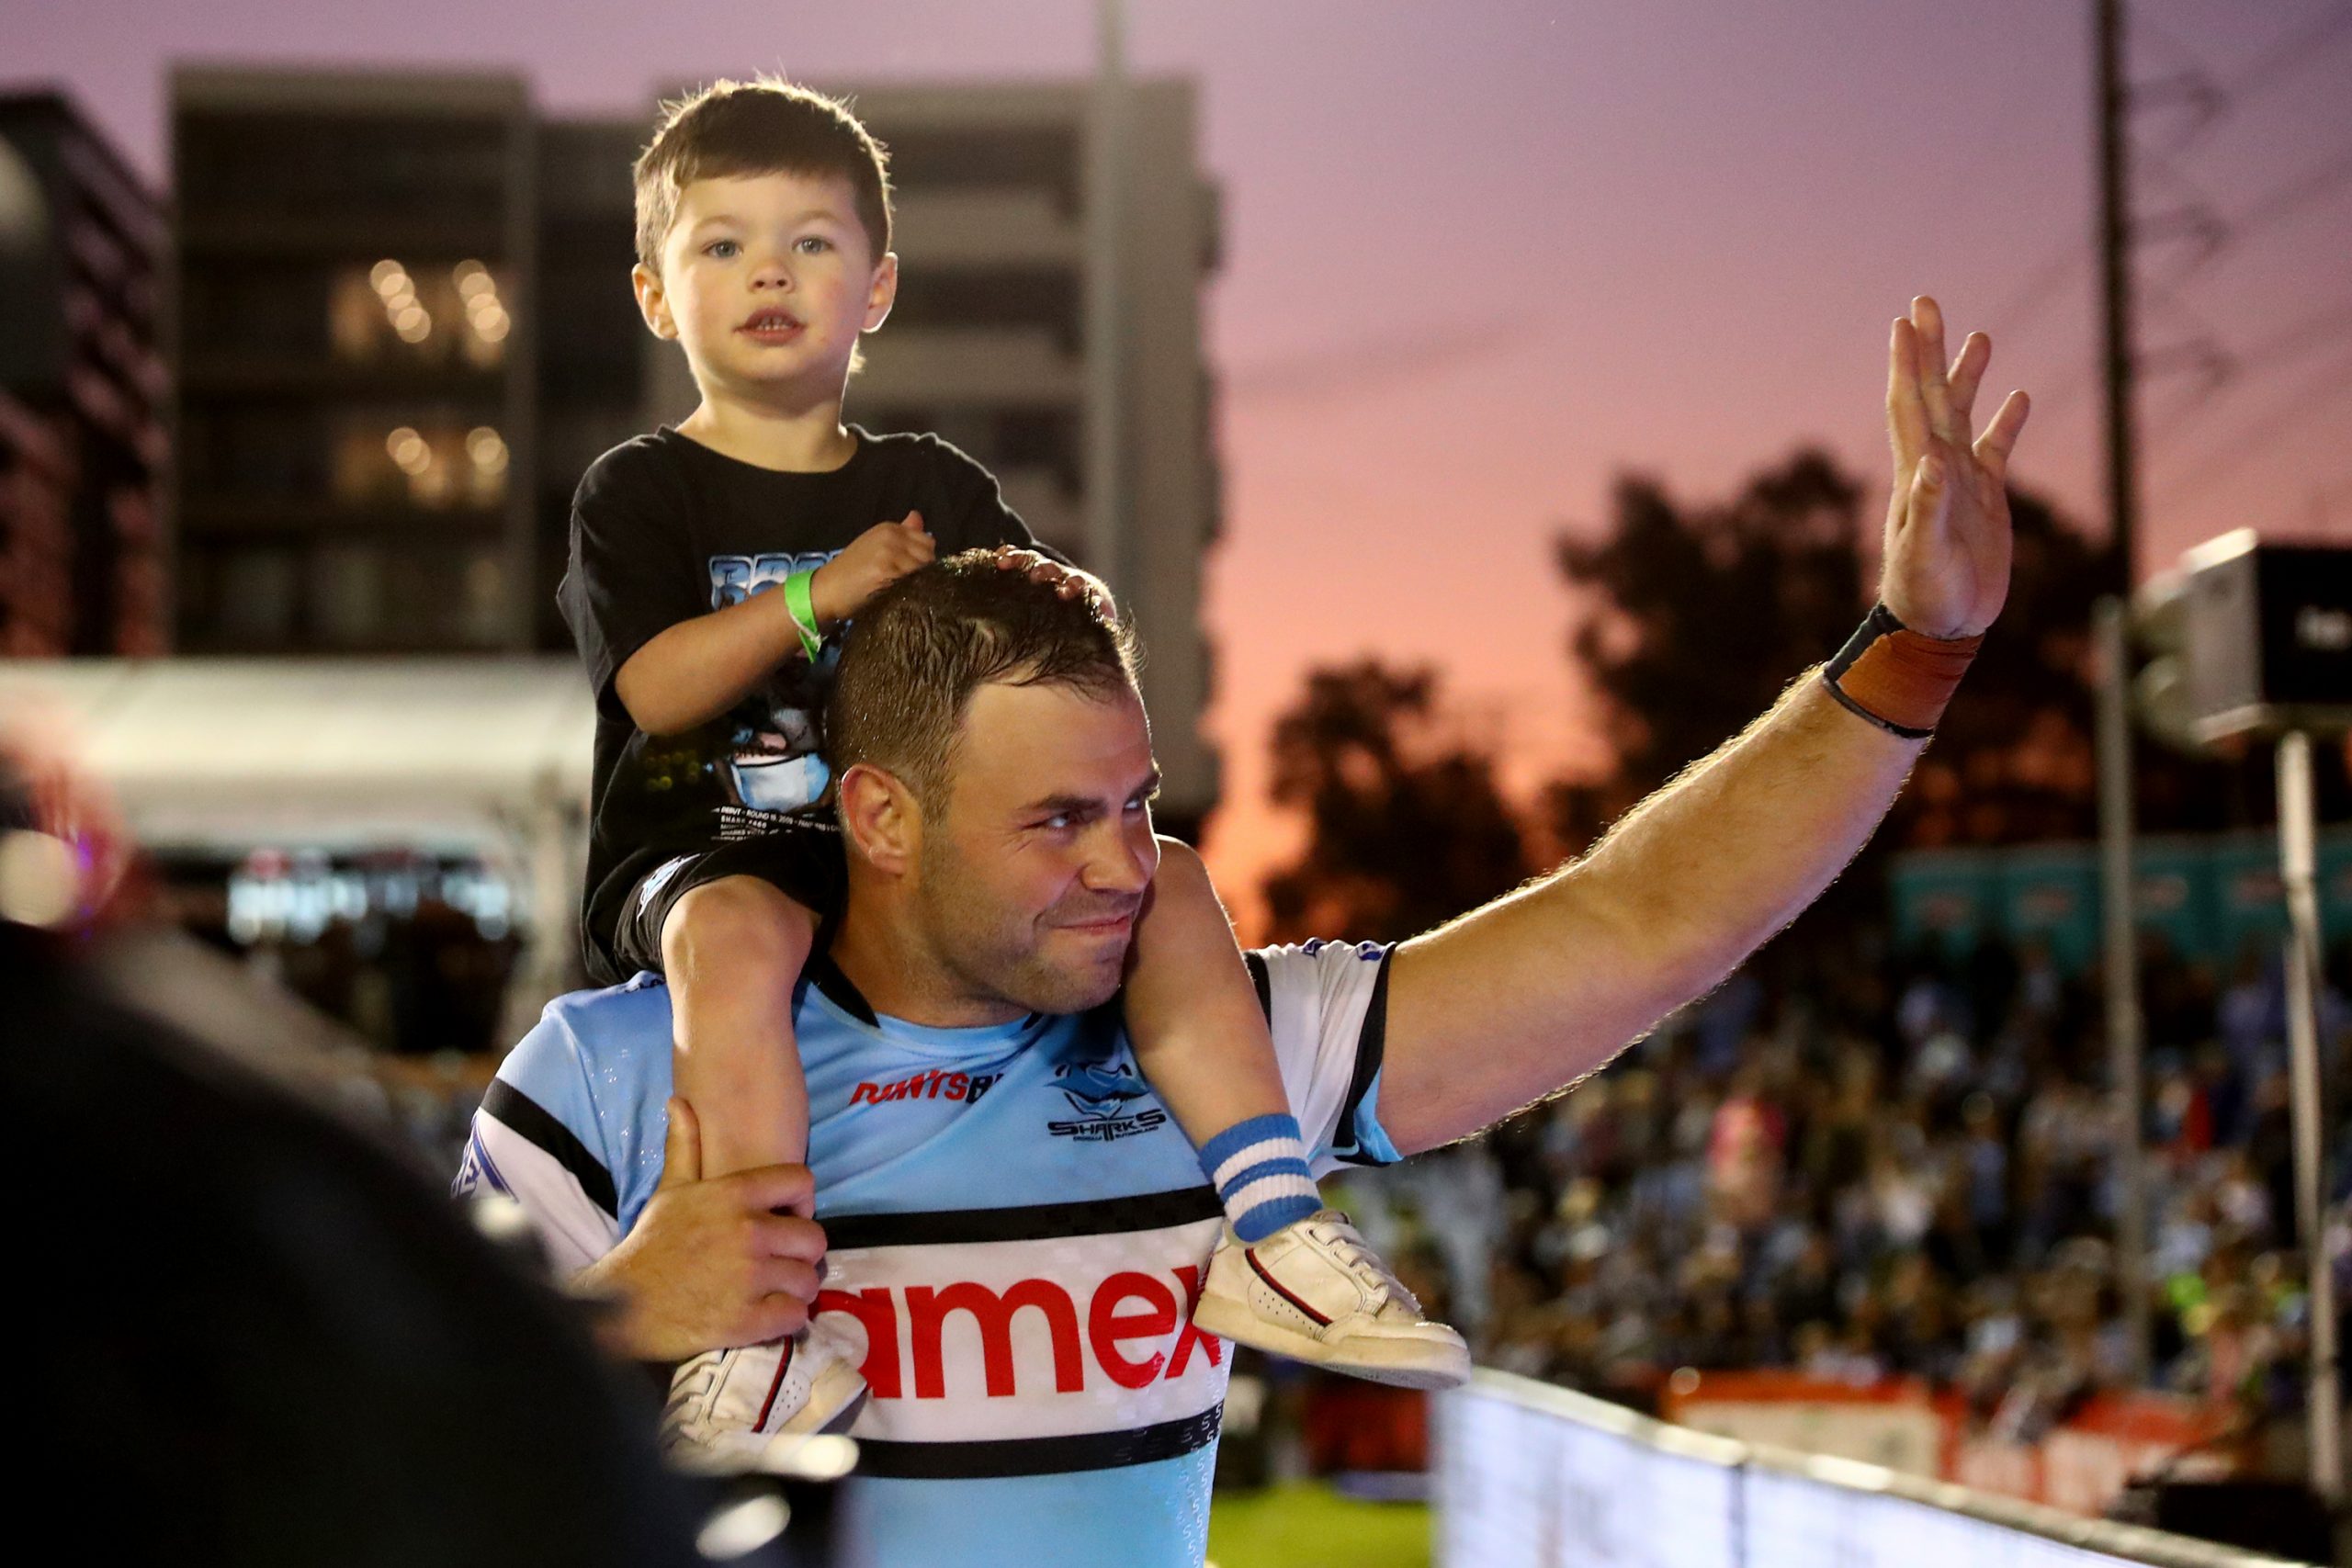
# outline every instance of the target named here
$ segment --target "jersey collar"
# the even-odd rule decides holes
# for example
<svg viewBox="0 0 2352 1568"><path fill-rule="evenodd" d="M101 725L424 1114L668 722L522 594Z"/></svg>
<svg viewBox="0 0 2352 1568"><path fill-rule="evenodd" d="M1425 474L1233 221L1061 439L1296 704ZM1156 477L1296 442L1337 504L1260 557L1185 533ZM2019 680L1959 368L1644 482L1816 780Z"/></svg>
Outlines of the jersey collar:
<svg viewBox="0 0 2352 1568"><path fill-rule="evenodd" d="M870 1003L832 957L830 947L812 953L803 971L805 981L815 987L823 998L856 1021L879 1031L886 1027ZM894 1032L915 1031L929 1036L990 1032L1021 1037L1049 1019L1049 1015L1032 1011L1014 1023L970 1031L948 1031L919 1026L894 1018L888 1027Z"/></svg>
<svg viewBox="0 0 2352 1568"><path fill-rule="evenodd" d="M858 1021L875 1029L880 1026L878 1016L856 987L840 968L828 947L813 953L804 968L804 977L828 999Z"/></svg>

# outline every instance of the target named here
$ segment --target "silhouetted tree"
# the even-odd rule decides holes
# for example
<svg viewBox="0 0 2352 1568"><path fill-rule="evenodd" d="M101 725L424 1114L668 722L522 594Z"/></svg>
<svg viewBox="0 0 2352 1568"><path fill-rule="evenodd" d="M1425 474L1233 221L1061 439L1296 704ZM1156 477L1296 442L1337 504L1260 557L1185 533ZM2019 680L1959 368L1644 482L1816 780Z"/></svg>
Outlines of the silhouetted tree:
<svg viewBox="0 0 2352 1568"><path fill-rule="evenodd" d="M1586 614L1571 637L1571 650L1600 701L1600 716L1615 761L1606 777L1559 785L1552 797L1556 828L1572 849L1589 843L1611 819L1764 711L1796 673L1833 651L1853 629L1863 607L1860 490L1823 454L1806 449L1753 479L1726 504L1691 508L1679 504L1658 479L1629 475L1616 484L1610 528L1597 542L1562 536L1555 557L1566 578L1586 592Z"/></svg>
<svg viewBox="0 0 2352 1568"><path fill-rule="evenodd" d="M1272 796L1277 804L1305 812L1310 838L1299 860L1272 876L1264 887L1277 940L1336 934L1368 940L1401 940L1510 889L1529 874L1528 852L1520 824L1497 785L1493 756L1461 740L1442 703L1439 677L1427 667L1398 670L1369 660L1348 667L1313 671L1299 703L1280 717L1274 733Z"/></svg>
<svg viewBox="0 0 2352 1568"><path fill-rule="evenodd" d="M1599 539L1562 536L1556 557L1565 579L1584 592L1570 649L1590 683L1615 764L1600 775L1559 782L1547 792L1544 823L1562 849L1579 852L1628 807L1741 729L1848 638L1871 600L1877 514L1865 512L1863 488L1818 451L1802 449L1719 504L1685 505L1655 479L1626 477L1616 485L1610 525ZM1408 936L1511 887L1532 869L1527 833L1497 785L1493 756L1463 741L1444 712L1435 672L1368 662L1313 672L1301 700L1276 726L1273 799L1307 816L1307 849L1265 886L1276 935ZM1872 850L2088 839L2097 831L2090 612L2104 581L2103 547L2040 497L2013 490L2014 565L2007 602L1962 690ZM2268 749L2254 746L2220 761L2193 760L2143 740L2136 748L2135 781L2143 831L2201 830L2273 821ZM1880 911L1875 876L1867 874L1842 878L1803 926L1842 941ZM2320 810L2331 821L2352 814L2342 749L2318 750Z"/></svg>
<svg viewBox="0 0 2352 1568"><path fill-rule="evenodd" d="M1804 450L1753 479L1726 504L1682 506L1657 480L1629 477L1618 484L1610 527L1598 541L1563 536L1556 549L1563 576L1591 597L1570 647L1597 696L1616 763L1604 776L1565 782L1549 792L1547 818L1569 848L1585 846L1622 812L1762 712L1797 674L1827 658L1853 631L1875 585L1863 548L1879 521L1863 511L1861 488L1819 452ZM2097 830L2091 607L2104 584L2103 547L2036 494L2011 491L2015 555L2008 599L1961 693L1875 844L1880 848L1999 844L2090 838ZM2135 760L2141 825L2147 830L2194 830L2269 820L2267 758L2199 761L2143 741ZM2323 798L2335 799L2339 758L2323 766Z"/></svg>

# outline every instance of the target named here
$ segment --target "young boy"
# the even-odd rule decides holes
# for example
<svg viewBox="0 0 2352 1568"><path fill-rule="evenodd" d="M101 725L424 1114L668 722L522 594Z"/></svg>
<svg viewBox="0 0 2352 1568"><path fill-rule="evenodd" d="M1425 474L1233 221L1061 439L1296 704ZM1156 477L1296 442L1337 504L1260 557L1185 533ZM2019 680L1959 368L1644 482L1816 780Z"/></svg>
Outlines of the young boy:
<svg viewBox="0 0 2352 1568"><path fill-rule="evenodd" d="M794 85L717 84L672 109L636 166L639 304L651 331L682 344L702 399L685 421L607 452L580 484L560 604L595 684L599 709L585 939L591 972L605 984L658 969L673 992L675 1089L696 1111L706 1177L806 1159L809 1109L791 1026L791 995L842 874L816 723L831 655L823 643L879 588L945 550L1035 544L986 471L936 436L869 434L840 419L861 334L883 324L898 284L884 152L842 106ZM1138 1064L1193 1143L1228 1212L1224 1247L1242 1247L1263 1290L1213 1268L1200 1314L1216 1331L1367 1376L1429 1385L1460 1380L1467 1361L1458 1335L1420 1318L1408 1295L1344 1227L1309 1224L1320 1207L1252 986L1196 856L1171 843L1148 916L1137 926L1125 1009ZM845 1427L865 1397L855 1343L821 1319L792 1340L698 1356L677 1371L664 1436L680 1457L720 1461L754 1453L773 1437ZM1089 593L1101 585L1023 550L1006 562ZM1337 1292L1361 1305L1319 1325L1295 1304Z"/></svg>

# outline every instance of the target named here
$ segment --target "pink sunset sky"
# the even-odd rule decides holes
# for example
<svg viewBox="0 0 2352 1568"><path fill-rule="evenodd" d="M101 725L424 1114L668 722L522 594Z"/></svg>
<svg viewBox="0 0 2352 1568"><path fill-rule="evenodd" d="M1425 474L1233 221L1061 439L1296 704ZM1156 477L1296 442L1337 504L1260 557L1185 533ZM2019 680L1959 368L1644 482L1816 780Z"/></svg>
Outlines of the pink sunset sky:
<svg viewBox="0 0 2352 1568"><path fill-rule="evenodd" d="M1204 162L1225 192L1227 249L1210 292L1211 354L1222 379L1227 532L1209 575L1223 692L1209 722L1227 750L1229 787L1211 852L1240 903L1287 840L1262 801L1267 728L1312 666L1366 654L1433 662L1525 785L1590 752L1564 640L1576 613L1550 566L1555 534L1600 523L1615 474L1645 469L1701 498L1807 441L1879 476L1884 332L1912 292L1936 292L1956 327L1995 333L1992 394L2020 385L2037 397L2015 475L2085 519L2101 516L2093 277L2090 0L1584 4L1129 0L1134 68L1193 76L1204 93ZM2143 251L2145 572L2227 527L2352 538L2352 5L2341 0L2138 0L2132 7L2135 75L2220 88L2219 108L2171 89L2142 109L2141 209L2167 235ZM1076 74L1092 65L1092 4L879 0L830 6L718 0L671 6L420 0L363 7L277 0L0 0L9 84L59 83L161 184L166 68L175 59L518 69L553 112L640 113L656 84L767 69L822 82ZM2188 369L2202 344L2238 361L2235 376L2211 385ZM2222 219L2227 242L2200 251L2190 213Z"/></svg>

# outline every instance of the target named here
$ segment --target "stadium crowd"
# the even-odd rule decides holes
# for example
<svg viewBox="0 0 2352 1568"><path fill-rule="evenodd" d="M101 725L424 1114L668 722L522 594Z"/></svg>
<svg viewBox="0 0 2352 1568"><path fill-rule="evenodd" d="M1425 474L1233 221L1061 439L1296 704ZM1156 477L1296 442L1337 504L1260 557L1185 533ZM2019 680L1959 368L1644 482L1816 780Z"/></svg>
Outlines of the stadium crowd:
<svg viewBox="0 0 2352 1568"><path fill-rule="evenodd" d="M1575 1092L1527 1112L1487 1139L1415 1163L1350 1195L1392 1234L1421 1242L1417 1285L1439 1292L1486 1363L1648 1407L1673 1370L1782 1369L1859 1383L1907 1375L1966 1392L1980 1420L2030 1440L2091 1392L2131 1386L2128 1329L2117 1289L2111 1115L2098 976L2063 974L2044 947L1989 942L1964 958L1857 951L1800 969L1768 953ZM2175 956L2152 937L2143 958L2154 1383L2222 1404L2246 1431L2301 1408L2306 1299L2295 1236L2283 983L2278 960L2250 949L2229 974ZM2323 1005L2324 1076L2338 1084L2352 1039L2345 963L2336 962ZM2347 1138L2339 1101L2326 1138L2333 1256L2347 1264Z"/></svg>
<svg viewBox="0 0 2352 1568"><path fill-rule="evenodd" d="M1808 963L1772 949L1584 1085L1481 1138L1334 1188L1433 1310L1470 1334L1477 1360L1652 1409L1673 1371L1781 1369L1861 1384L1905 1375L1967 1393L1981 1421L2030 1440L2090 1393L2133 1386L2116 1272L2107 1051L2098 974L2063 972L2045 947L1984 942L1963 959L1887 951L1881 938ZM2143 955L2154 1383L2225 1407L2245 1431L2300 1416L2307 1303L2295 1240L2283 976L2274 950L2248 948L2226 975L2150 941ZM433 1170L448 1168L481 1087L476 1060L443 1054L350 1075L344 1098L368 1120L390 1123ZM2352 1123L2338 1095L2324 1142L2340 1301L2352 1301ZM2352 1064L2352 943L2335 953L2322 1006L2324 1078L2333 1089ZM341 1015L319 965L350 949L334 930L283 977Z"/></svg>

